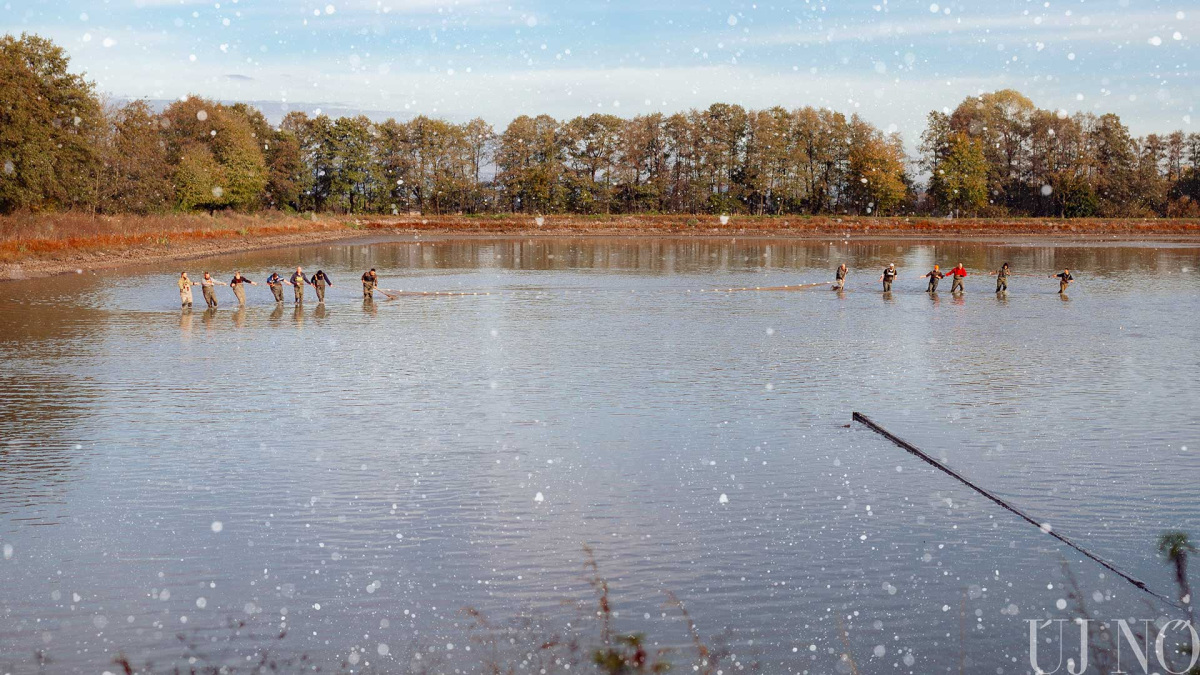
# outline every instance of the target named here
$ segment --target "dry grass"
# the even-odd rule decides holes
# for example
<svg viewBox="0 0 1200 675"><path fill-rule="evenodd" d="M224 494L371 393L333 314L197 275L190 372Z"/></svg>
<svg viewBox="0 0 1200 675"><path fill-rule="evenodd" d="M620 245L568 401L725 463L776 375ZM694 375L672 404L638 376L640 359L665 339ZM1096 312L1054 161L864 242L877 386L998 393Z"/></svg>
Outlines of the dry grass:
<svg viewBox="0 0 1200 675"><path fill-rule="evenodd" d="M237 238L257 238L347 228L342 222L323 219L315 220L279 214L250 215L238 214L223 214L215 216L178 214L149 216L94 216L76 213L40 215L29 214L0 217L0 262L18 262L29 259L50 258L73 253L114 252L143 247L168 247L172 245Z"/></svg>

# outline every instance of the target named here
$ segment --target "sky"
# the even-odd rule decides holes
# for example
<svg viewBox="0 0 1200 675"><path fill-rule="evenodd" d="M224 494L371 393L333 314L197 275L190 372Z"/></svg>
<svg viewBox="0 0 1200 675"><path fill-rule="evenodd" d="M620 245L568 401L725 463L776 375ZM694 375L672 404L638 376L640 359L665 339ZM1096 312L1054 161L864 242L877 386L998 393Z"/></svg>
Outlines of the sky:
<svg viewBox="0 0 1200 675"><path fill-rule="evenodd" d="M678 2L651 0L0 0L0 30L9 33L33 32L51 38L68 50L74 66L114 99L168 100L191 95L255 103L276 120L287 110L405 119L421 114L459 121L481 117L501 128L517 115L546 113L561 119L600 111L627 117L652 111L673 112L724 101L755 108L817 106L860 115L885 130L901 132L910 148L916 146L929 110L953 108L967 96L1013 87L1047 110L1115 112L1138 134L1176 130L1200 131L1200 51L1200 0L1120 0L920 2L889 0L801 0L754 2Z"/></svg>

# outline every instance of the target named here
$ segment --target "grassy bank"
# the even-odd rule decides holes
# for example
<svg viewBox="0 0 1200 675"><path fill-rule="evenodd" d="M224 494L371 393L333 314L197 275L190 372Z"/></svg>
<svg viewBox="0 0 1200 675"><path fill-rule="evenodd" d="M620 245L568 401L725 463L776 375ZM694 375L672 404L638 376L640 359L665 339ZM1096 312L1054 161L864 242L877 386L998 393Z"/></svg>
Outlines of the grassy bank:
<svg viewBox="0 0 1200 675"><path fill-rule="evenodd" d="M273 213L250 215L231 213L108 217L76 213L0 216L0 279L12 279L149 262L201 257L237 251L313 243L373 233L503 234L517 235L552 234L712 236L716 235L925 237L932 238L978 237L1063 237L1086 240L1137 239L1175 239L1200 241L1200 219L943 219L912 217L766 217L734 216L725 220L712 215L561 215L540 217L524 214L473 216L331 216L311 217Z"/></svg>

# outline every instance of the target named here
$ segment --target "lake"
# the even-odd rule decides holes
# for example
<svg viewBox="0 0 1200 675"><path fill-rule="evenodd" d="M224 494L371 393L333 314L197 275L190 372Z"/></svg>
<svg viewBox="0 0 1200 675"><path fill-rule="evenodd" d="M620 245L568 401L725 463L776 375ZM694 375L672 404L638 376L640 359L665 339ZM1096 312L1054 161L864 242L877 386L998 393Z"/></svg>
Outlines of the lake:
<svg viewBox="0 0 1200 675"><path fill-rule="evenodd" d="M403 238L298 248L0 284L0 673L104 671L120 656L150 670L219 665L248 669L267 659L331 669L478 671L488 657L527 667L543 637L578 631L586 641L598 635L593 573L609 582L615 631L640 634L686 671L695 654L676 596L706 643L728 648L725 671L848 673L847 651L862 672L1028 672L1026 619L1073 617L1067 566L1090 609L1106 617L1159 618L1169 608L860 425L846 427L857 410L1173 598L1173 574L1154 549L1159 533L1200 523L1200 246L1183 244L679 238ZM226 280L238 269L257 282L243 310L223 287L217 311L180 311L175 281L181 269ZM333 278L327 301L276 306L262 280L300 265ZM921 274L962 261L971 272L963 295L927 295ZM358 276L376 266L384 289L457 293L362 301ZM720 289L828 282L842 261L850 267L845 293L821 285L801 290L712 292ZM1015 270L1007 296L996 296L990 272L1008 260ZM892 294L879 293L878 275L890 261L901 269ZM1064 298L1049 276L1066 266L1078 279ZM470 608L506 637L490 643Z"/></svg>

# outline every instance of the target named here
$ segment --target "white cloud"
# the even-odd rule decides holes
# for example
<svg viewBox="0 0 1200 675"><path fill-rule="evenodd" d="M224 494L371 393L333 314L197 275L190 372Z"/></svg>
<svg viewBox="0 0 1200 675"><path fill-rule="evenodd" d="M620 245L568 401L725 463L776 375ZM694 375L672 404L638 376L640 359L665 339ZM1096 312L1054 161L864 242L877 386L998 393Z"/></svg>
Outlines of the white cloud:
<svg viewBox="0 0 1200 675"><path fill-rule="evenodd" d="M1194 29L1200 27L1200 12L1178 20L1173 12L1165 11L1156 13L1054 14L1019 14L1007 16L943 16L895 21L877 20L861 24L850 22L835 23L823 22L812 26L802 23L790 28L767 32L748 39L752 45L797 45L855 41L902 40L916 38L944 37L956 41L973 43L984 37L1033 38L1035 34L1041 39L1049 38L1076 41L1109 41L1126 37L1144 40L1143 33L1151 28Z"/></svg>

